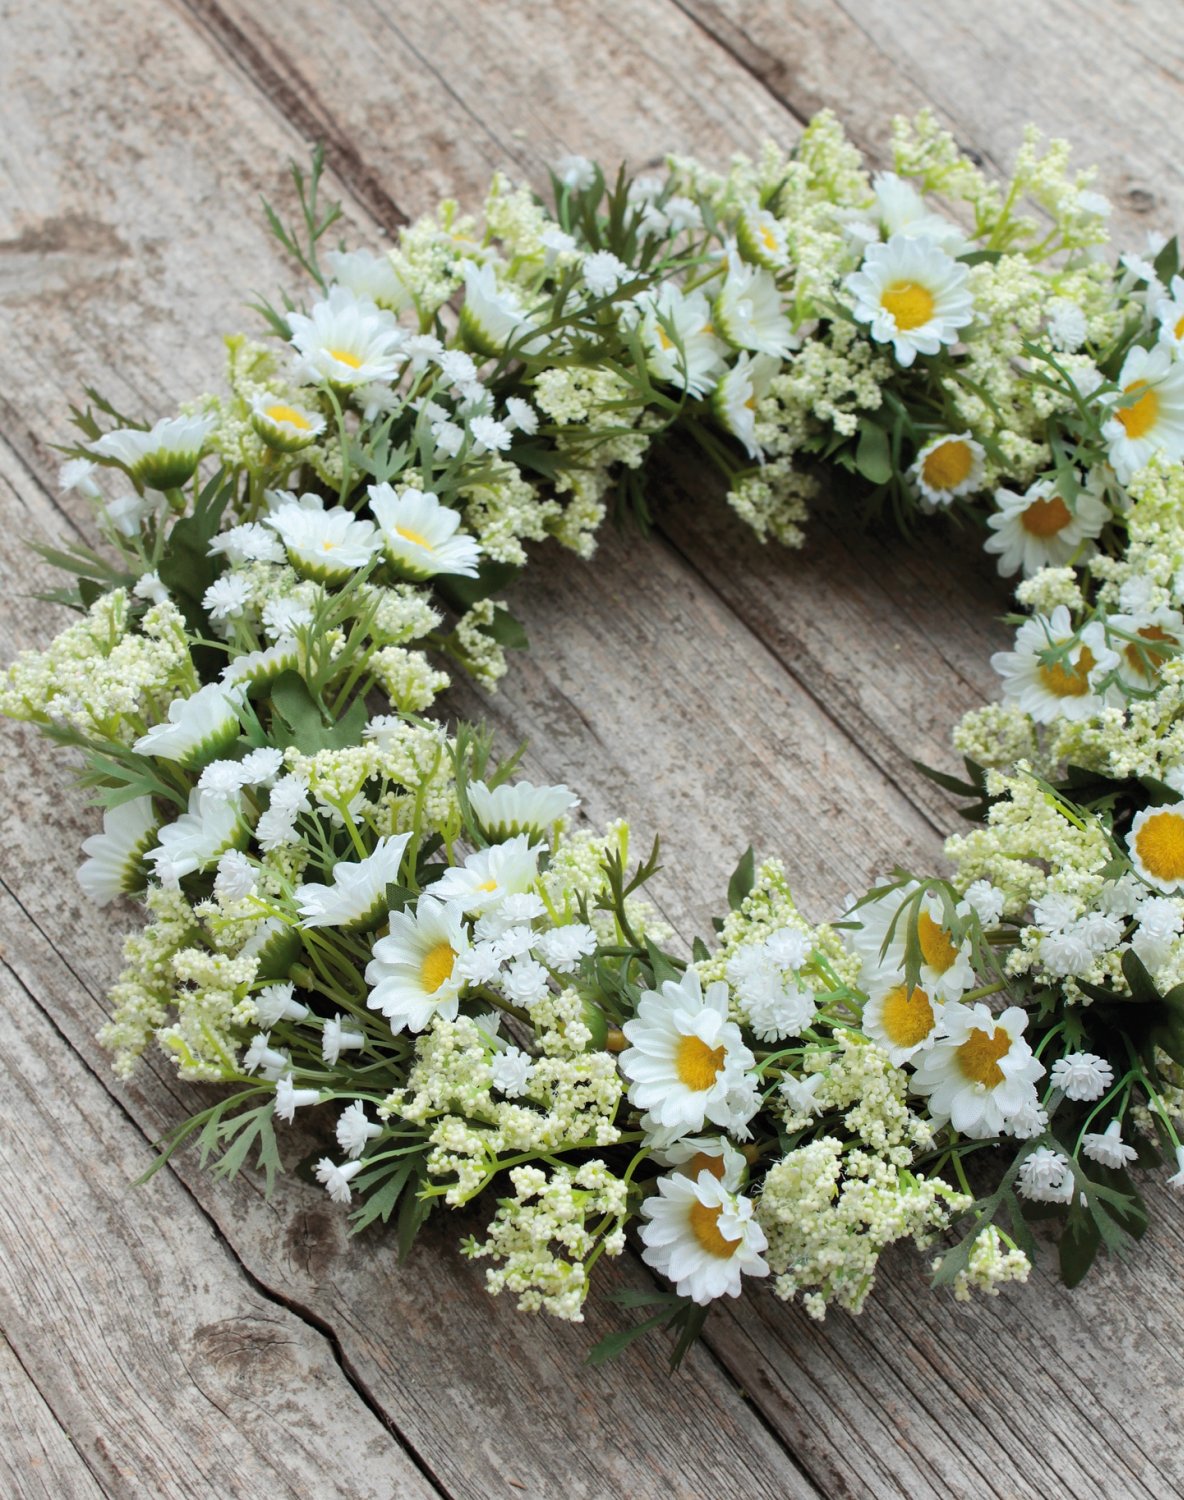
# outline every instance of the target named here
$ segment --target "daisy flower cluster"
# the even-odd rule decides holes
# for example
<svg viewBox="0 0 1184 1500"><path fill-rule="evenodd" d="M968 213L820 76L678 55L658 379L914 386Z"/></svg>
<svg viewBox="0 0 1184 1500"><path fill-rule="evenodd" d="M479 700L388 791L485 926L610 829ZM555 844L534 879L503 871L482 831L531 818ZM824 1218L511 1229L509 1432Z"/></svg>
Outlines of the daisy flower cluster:
<svg viewBox="0 0 1184 1500"><path fill-rule="evenodd" d="M1147 1219L1131 1170L1166 1158L1184 1186L1184 287L1175 241L1107 261L1107 205L1058 144L1027 133L1007 183L990 181L927 116L895 126L892 169L872 172L830 115L819 116L789 156L774 147L719 174L677 157L660 173L610 179L581 156L558 164L549 201L497 175L478 217L447 201L380 253L331 245L320 171L294 172L303 223L271 222L304 277L296 295L261 305L263 335L229 337L226 387L155 421L126 415L92 391L60 480L92 505L103 546L42 549L70 578L52 597L77 616L44 650L25 653L0 678L0 709L72 749L103 813L77 874L95 902L139 898L148 922L130 937L103 1039L122 1075L151 1053L218 1093L163 1143L162 1162L191 1137L224 1175L255 1162L268 1181L298 1160L358 1229L390 1222L403 1254L437 1206L470 1215L462 1250L525 1309L580 1320L596 1263L633 1245L668 1286L601 1353L663 1326L685 1353L712 1303L761 1281L813 1314L862 1308L888 1247L911 1240L959 1300L1025 1279L1047 1220L1068 1282L1142 1233ZM948 842L948 878L896 870L821 926L803 919L778 861L741 860L711 941L679 942L644 895L659 857L630 858L628 825L586 829L569 788L517 781L481 729L427 717L457 669L493 689L525 634L501 596L547 537L589 557L609 504L648 524L644 465L662 441L690 442L726 476L730 504L759 533L795 546L824 471L896 514L963 512L1017 590L1014 648L995 655L1000 700L968 713L954 733L969 779L936 778L971 799L971 829Z"/></svg>

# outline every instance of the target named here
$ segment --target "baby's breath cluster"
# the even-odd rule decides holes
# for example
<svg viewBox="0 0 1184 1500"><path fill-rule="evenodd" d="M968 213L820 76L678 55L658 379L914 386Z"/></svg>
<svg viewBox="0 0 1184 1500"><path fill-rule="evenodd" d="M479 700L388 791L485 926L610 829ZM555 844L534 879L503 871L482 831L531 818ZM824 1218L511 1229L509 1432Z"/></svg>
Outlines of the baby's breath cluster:
<svg viewBox="0 0 1184 1500"><path fill-rule="evenodd" d="M548 201L498 174L478 215L447 200L382 251L329 246L338 211L320 201L321 160L295 172L299 222L270 221L303 275L297 293L261 305L262 333L228 337L226 385L153 422L123 414L92 391L61 479L93 504L103 548L43 549L73 580L52 596L78 618L0 679L0 708L73 749L103 814L78 876L96 902L139 897L148 921L129 938L103 1041L125 1075L147 1054L218 1090L164 1145L162 1161L191 1136L224 1174L255 1160L270 1182L295 1153L284 1136L298 1116L322 1137L310 1171L359 1228L391 1222L403 1253L436 1206L471 1214L464 1251L525 1308L579 1321L597 1261L630 1242L670 1285L602 1353L659 1324L690 1346L711 1303L761 1278L820 1318L831 1304L859 1312L892 1243L936 1247L935 1278L961 1300L1027 1278L1038 1218L1054 1223L1066 1281L1144 1231L1131 1169L1167 1156L1184 1184L1184 288L1175 241L1107 260L1107 205L1061 144L1026 133L1008 182L993 181L927 115L894 126L892 168L873 172L827 113L786 153L773 145L719 173L677 156L656 174L610 178L580 156L557 165ZM1016 585L1015 648L995 655L1001 699L968 713L954 733L974 828L949 842L947 878L895 870L823 925L802 917L782 862L741 860L711 939L680 945L644 892L658 857L632 855L627 824L588 829L568 788L519 781L481 730L425 718L458 670L492 690L526 637L502 595L547 538L589 558L608 508L649 525L645 467L672 442L692 446L723 474L730 506L761 536L797 547L824 475L905 520L957 511Z"/></svg>

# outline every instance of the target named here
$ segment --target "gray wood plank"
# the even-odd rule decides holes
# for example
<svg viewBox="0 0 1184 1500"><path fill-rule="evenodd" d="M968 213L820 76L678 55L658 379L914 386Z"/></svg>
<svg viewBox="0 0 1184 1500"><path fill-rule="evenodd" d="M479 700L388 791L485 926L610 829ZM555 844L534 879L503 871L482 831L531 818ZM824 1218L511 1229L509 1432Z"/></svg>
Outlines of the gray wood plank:
<svg viewBox="0 0 1184 1500"><path fill-rule="evenodd" d="M102 1496L103 1491L17 1357L6 1337L0 1332L0 1487L15 1500L85 1500Z"/></svg>

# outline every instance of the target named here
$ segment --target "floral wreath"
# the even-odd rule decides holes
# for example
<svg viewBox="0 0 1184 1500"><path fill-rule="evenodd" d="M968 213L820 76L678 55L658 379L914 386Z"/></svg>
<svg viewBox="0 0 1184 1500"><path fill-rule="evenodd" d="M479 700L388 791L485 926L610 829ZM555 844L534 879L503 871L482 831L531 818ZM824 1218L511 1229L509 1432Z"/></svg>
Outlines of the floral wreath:
<svg viewBox="0 0 1184 1500"><path fill-rule="evenodd" d="M52 596L80 613L43 653L25 653L1 680L0 709L75 749L103 817L78 878L98 903L140 893L149 923L130 937L103 1040L123 1076L154 1043L186 1078L221 1086L163 1141L157 1167L190 1139L224 1176L255 1160L272 1185L297 1113L323 1136L306 1168L361 1229L392 1220L402 1254L434 1207L493 1201L463 1250L524 1307L579 1321L595 1263L635 1238L672 1289L621 1299L648 1312L593 1351L601 1358L653 1326L673 1329L675 1362L698 1334L710 1302L761 1276L820 1319L830 1304L860 1310L886 1245L906 1237L935 1250L932 1277L962 1299L1028 1276L1038 1219L1053 1219L1064 1280L1076 1283L1100 1250L1122 1253L1148 1222L1130 1169L1172 1159L1184 1176L1184 287L1175 240L1107 262L1107 201L1068 168L1068 147L1028 132L1007 186L990 182L928 115L894 124L894 170L873 175L827 113L788 156L774 146L720 174L675 157L662 175L609 179L582 157L555 169L552 204L495 176L479 220L446 201L383 254L324 248L340 210L322 205L320 155L295 177L300 222L269 221L307 279L304 299L258 304L269 338L228 337L229 387L150 427L91 392L60 480L92 501L109 550L41 548L73 581ZM935 778L970 799L971 830L948 841L949 877L894 871L827 925L802 919L780 862L742 858L711 940L679 944L643 895L658 851L635 863L624 822L597 833L577 825L570 791L517 780L481 728L424 719L455 665L492 689L524 632L499 595L545 536L589 557L608 504L644 526L646 455L676 432L694 440L727 477L729 502L760 536L795 546L823 470L906 522L920 512L959 512L1018 586L1015 649L994 656L1003 698L967 714L954 732L968 779Z"/></svg>

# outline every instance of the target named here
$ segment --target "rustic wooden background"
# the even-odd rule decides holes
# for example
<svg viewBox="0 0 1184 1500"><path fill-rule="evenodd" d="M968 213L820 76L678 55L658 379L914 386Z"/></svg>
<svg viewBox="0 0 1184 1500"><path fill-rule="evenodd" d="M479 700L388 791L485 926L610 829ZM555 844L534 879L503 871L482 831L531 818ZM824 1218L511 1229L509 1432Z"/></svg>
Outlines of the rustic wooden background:
<svg viewBox="0 0 1184 1500"><path fill-rule="evenodd" d="M609 1323L595 1302L582 1329L524 1318L483 1292L479 1271L446 1254L458 1225L439 1223L405 1268L377 1235L350 1244L321 1193L291 1181L268 1204L254 1181L214 1185L186 1158L137 1191L155 1137L199 1098L155 1061L127 1088L114 1081L94 1041L128 921L88 909L72 877L91 816L34 735L4 731L0 815L4 1089L0 1089L0 1493L6 1496L598 1497L1168 1496L1184 1486L1183 1215L1153 1186L1155 1227L1129 1267L1108 1266L1071 1294L1042 1268L1028 1290L968 1308L926 1293L916 1258L895 1258L865 1316L815 1324L762 1294L714 1313L706 1340L672 1381L656 1347L590 1373L580 1359ZM1184 29L1176 0L717 0L347 0L3 0L0 4L0 658L45 641L62 617L28 595L49 579L19 540L93 535L84 504L56 494L53 443L65 436L66 405L88 381L153 416L220 379L219 332L248 322L244 295L291 279L257 207L312 138L325 139L352 241L373 244L446 192L474 201L495 166L543 184L546 164L570 149L644 169L672 149L720 161L770 135L790 142L814 109L832 106L873 157L883 157L890 113L929 103L991 168L1005 164L1027 119L1075 139L1082 161L1095 160L1129 245L1184 219L1179 127ZM458 690L454 710L489 713L507 739L530 736L530 770L577 786L594 821L623 812L664 839L663 908L685 932L702 929L744 844L786 856L805 908L816 917L893 860L932 865L954 810L909 761L942 761L954 717L988 693L1005 594L971 544L936 523L912 546L820 515L801 555L761 548L711 494L670 484L649 546L606 536L595 570L549 549L518 590L517 607L543 650L518 661L493 704ZM617 1280L642 1285L647 1272L628 1259Z"/></svg>

